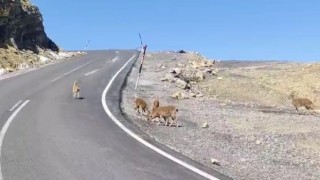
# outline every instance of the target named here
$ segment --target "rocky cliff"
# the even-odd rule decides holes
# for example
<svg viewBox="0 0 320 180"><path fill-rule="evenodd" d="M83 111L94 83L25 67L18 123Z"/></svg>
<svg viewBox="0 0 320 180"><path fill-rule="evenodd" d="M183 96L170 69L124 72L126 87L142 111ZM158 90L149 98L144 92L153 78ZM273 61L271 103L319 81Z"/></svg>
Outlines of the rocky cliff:
<svg viewBox="0 0 320 180"><path fill-rule="evenodd" d="M49 49L55 51L59 51L58 46L49 38L47 36L44 30L43 19L41 14L38 8L30 3L29 0L0 0L0 48L4 48L13 47L19 50L30 50L38 54L39 49Z"/></svg>

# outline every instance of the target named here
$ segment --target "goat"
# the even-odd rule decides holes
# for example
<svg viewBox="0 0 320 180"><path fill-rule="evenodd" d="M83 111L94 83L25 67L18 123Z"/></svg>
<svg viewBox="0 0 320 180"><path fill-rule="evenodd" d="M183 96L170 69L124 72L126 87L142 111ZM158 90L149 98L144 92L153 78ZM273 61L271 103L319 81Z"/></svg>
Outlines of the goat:
<svg viewBox="0 0 320 180"><path fill-rule="evenodd" d="M165 123L165 127L166 125L167 127L169 118L173 119L169 126L171 127L171 126L174 122L176 123L176 127L178 127L177 119L177 115L178 109L174 106L161 106L163 107L158 107L153 109L153 111L149 114L148 119L148 121L150 121L155 118L157 117L162 118L164 118Z"/></svg>
<svg viewBox="0 0 320 180"><path fill-rule="evenodd" d="M159 101L159 99L158 98L154 98L152 101L152 111L156 108L158 108L160 104Z"/></svg>
<svg viewBox="0 0 320 180"><path fill-rule="evenodd" d="M310 100L306 98L297 98L294 93L292 93L288 96L290 97L288 98L292 100L292 104L295 108L297 113L299 114L299 109L297 108L304 107L308 110L309 110L309 111L314 109L314 105L311 100Z"/></svg>
<svg viewBox="0 0 320 180"><path fill-rule="evenodd" d="M134 106L135 106L134 110L138 110L137 111L140 115L140 109L144 112L142 113L148 112L149 115L150 113L148 109L147 104L142 98L135 98L134 102Z"/></svg>
<svg viewBox="0 0 320 180"><path fill-rule="evenodd" d="M77 82L78 81L74 81L72 91L73 97L75 98L77 98L75 97L80 98L80 88Z"/></svg>

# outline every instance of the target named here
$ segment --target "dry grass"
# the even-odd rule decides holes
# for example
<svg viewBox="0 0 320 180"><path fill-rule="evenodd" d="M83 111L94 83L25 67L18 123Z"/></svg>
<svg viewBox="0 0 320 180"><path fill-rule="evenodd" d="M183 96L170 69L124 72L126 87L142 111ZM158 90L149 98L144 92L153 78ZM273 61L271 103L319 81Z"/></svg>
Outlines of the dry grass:
<svg viewBox="0 0 320 180"><path fill-rule="evenodd" d="M36 55L31 52L26 52L18 51L13 48L8 47L10 48L6 49L4 49L0 48L0 68L6 69L11 71L17 70L19 66L20 65L24 63L29 64L27 65L33 66L39 63L39 59Z"/></svg>
<svg viewBox="0 0 320 180"><path fill-rule="evenodd" d="M297 96L307 98L313 101L316 106L320 106L320 64L305 64L289 63L285 64L277 63L271 63L273 64L263 66L249 65L245 67L232 68L222 71L219 75L224 79L220 80L213 78L208 79L200 84L202 88L207 95L221 99L226 99L234 101L240 101L256 103L263 105L273 105L278 106L285 105L289 105L290 101L288 99L289 94L293 91L297 93Z"/></svg>

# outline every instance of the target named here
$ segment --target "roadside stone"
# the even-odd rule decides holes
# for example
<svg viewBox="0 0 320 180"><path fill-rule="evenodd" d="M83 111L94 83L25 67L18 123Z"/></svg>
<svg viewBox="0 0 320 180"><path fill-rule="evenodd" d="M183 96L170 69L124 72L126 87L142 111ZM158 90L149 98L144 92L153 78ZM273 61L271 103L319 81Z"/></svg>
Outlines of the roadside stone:
<svg viewBox="0 0 320 180"><path fill-rule="evenodd" d="M45 63L49 61L50 61L50 59L44 56L39 55L39 59L41 63Z"/></svg>
<svg viewBox="0 0 320 180"><path fill-rule="evenodd" d="M207 67L213 67L213 66L215 62L216 61L207 61L206 64Z"/></svg>
<svg viewBox="0 0 320 180"><path fill-rule="evenodd" d="M170 96L174 99L179 99L181 96L181 92L178 92L172 95Z"/></svg>
<svg viewBox="0 0 320 180"><path fill-rule="evenodd" d="M173 68L170 70L170 74L171 73L178 75L182 74L182 70L179 68Z"/></svg>
<svg viewBox="0 0 320 180"><path fill-rule="evenodd" d="M202 66L203 65L198 62L193 62L191 63L192 65L193 70L194 69L198 69L202 67Z"/></svg>
<svg viewBox="0 0 320 180"><path fill-rule="evenodd" d="M7 67L5 68L6 72L13 72L14 70L14 69L10 67Z"/></svg>
<svg viewBox="0 0 320 180"><path fill-rule="evenodd" d="M198 81L200 81L204 79L205 77L203 72L199 71L196 73L196 77Z"/></svg>
<svg viewBox="0 0 320 180"><path fill-rule="evenodd" d="M187 66L179 62L177 65L178 67L183 68Z"/></svg>
<svg viewBox="0 0 320 180"><path fill-rule="evenodd" d="M196 96L196 97L200 98L198 97L202 97L205 96L201 93L198 93Z"/></svg>
<svg viewBox="0 0 320 180"><path fill-rule="evenodd" d="M6 73L6 70L2 68L0 68L0 75L2 75Z"/></svg>
<svg viewBox="0 0 320 180"><path fill-rule="evenodd" d="M219 162L217 159L211 158L210 160L212 164L219 166L221 166L220 160Z"/></svg>
<svg viewBox="0 0 320 180"><path fill-rule="evenodd" d="M213 69L207 68L203 71L208 74L212 74L212 70Z"/></svg>
<svg viewBox="0 0 320 180"><path fill-rule="evenodd" d="M187 87L187 82L184 81L180 79L176 78L175 85L178 87L182 89L186 89Z"/></svg>
<svg viewBox="0 0 320 180"><path fill-rule="evenodd" d="M189 99L190 98L188 94L186 93L181 93L181 98L179 99Z"/></svg>
<svg viewBox="0 0 320 180"><path fill-rule="evenodd" d="M157 67L159 68L164 69L167 67L161 64Z"/></svg>
<svg viewBox="0 0 320 180"><path fill-rule="evenodd" d="M190 93L189 96L192 97L196 97L198 95L195 93Z"/></svg>
<svg viewBox="0 0 320 180"><path fill-rule="evenodd" d="M168 81L168 78L164 77L165 78L161 78L160 81L165 82L163 81Z"/></svg>
<svg viewBox="0 0 320 180"><path fill-rule="evenodd" d="M208 128L209 126L207 122L206 122L204 123L203 123L201 127L204 128Z"/></svg>
<svg viewBox="0 0 320 180"><path fill-rule="evenodd" d="M213 70L212 70L211 74L213 75L217 75L219 73L219 69L215 69Z"/></svg>
<svg viewBox="0 0 320 180"><path fill-rule="evenodd" d="M18 68L19 70L23 70L29 68L29 65L26 63L21 63L23 64L19 64Z"/></svg>
<svg viewBox="0 0 320 180"><path fill-rule="evenodd" d="M261 140L257 140L254 142L258 145L262 144L262 141Z"/></svg>
<svg viewBox="0 0 320 180"><path fill-rule="evenodd" d="M164 78L165 78L170 81L174 79L176 77L172 74L168 73L169 74L166 74Z"/></svg>
<svg viewBox="0 0 320 180"><path fill-rule="evenodd" d="M176 78L170 79L171 84L172 83L174 83L178 80L180 79L178 78L174 77Z"/></svg>

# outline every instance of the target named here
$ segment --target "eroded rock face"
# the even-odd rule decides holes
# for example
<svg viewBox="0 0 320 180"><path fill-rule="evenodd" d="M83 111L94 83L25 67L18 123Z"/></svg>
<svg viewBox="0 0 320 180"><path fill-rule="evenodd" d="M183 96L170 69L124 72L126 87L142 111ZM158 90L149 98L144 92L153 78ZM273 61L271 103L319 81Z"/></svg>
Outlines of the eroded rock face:
<svg viewBox="0 0 320 180"><path fill-rule="evenodd" d="M29 0L0 0L0 48L6 48L9 46L16 48L20 50L24 49L26 50L30 50L37 53L39 50L39 48L44 49L50 49L54 51L59 51L58 46L49 38L47 36L44 30L43 21L42 16L38 8L30 3Z"/></svg>

